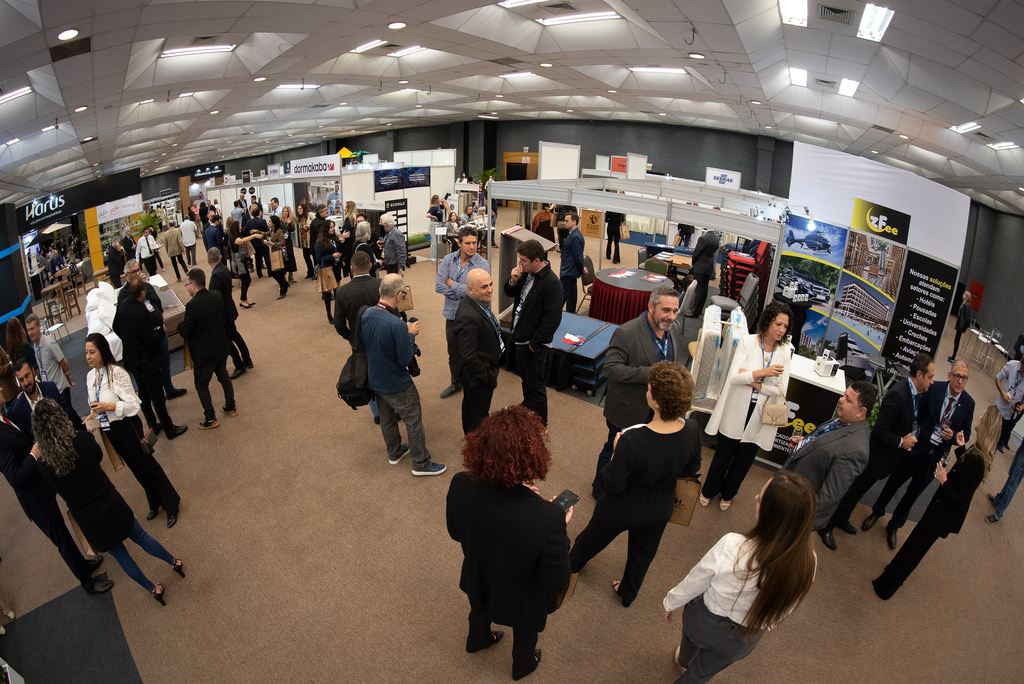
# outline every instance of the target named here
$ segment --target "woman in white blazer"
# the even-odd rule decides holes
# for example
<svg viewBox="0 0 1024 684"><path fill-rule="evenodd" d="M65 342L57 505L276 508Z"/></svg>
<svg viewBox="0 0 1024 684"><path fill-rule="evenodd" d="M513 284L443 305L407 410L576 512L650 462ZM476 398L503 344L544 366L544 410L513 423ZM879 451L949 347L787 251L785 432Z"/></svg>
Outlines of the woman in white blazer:
<svg viewBox="0 0 1024 684"><path fill-rule="evenodd" d="M722 392L706 429L707 434L717 434L716 451L701 491L700 504L705 507L716 495L721 494L720 510L727 510L751 466L759 448L769 451L773 448L777 428L762 423L762 413L765 402L778 403L788 388L790 360L793 351L788 338L793 313L786 304L773 300L765 309L758 320L756 333L742 337L734 355Z"/></svg>

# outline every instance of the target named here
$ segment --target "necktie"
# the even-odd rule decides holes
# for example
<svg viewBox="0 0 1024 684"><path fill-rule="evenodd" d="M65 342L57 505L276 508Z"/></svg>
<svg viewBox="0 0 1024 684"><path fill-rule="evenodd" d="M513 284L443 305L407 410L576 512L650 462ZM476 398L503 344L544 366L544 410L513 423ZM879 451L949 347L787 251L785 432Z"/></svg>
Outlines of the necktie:
<svg viewBox="0 0 1024 684"><path fill-rule="evenodd" d="M950 397L948 401L947 405L942 417L941 422L944 423L946 422L949 416L953 406L954 402L954 398Z"/></svg>

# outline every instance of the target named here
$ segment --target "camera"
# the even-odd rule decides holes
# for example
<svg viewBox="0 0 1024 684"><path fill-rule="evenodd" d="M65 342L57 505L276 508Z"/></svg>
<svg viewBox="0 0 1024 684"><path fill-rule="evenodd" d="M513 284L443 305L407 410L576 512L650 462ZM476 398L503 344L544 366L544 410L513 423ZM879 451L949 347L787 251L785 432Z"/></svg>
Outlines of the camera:
<svg viewBox="0 0 1024 684"><path fill-rule="evenodd" d="M421 351L417 344L414 341L414 355L410 363L408 364L407 369L411 377L417 377L421 374L421 370L415 357L421 356ZM419 319L416 317L410 317L407 322L410 323L416 323Z"/></svg>

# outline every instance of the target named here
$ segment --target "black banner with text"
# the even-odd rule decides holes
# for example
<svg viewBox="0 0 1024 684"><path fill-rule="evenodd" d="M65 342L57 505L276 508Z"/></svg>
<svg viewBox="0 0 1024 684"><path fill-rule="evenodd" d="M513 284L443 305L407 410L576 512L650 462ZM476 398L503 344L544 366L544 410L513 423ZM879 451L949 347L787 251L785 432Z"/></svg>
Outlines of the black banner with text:
<svg viewBox="0 0 1024 684"><path fill-rule="evenodd" d="M919 253L909 252L891 323L881 355L908 366L917 353L923 352L935 357L949 311L956 283L957 269Z"/></svg>

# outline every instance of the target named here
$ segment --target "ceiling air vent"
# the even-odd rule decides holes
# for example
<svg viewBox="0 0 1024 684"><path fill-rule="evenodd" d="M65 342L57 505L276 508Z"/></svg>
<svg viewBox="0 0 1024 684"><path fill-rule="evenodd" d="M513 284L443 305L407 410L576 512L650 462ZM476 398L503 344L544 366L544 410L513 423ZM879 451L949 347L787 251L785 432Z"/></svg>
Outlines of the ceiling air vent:
<svg viewBox="0 0 1024 684"><path fill-rule="evenodd" d="M488 60L494 63L504 66L511 66L522 63L522 59L516 58L506 57L508 58L500 58Z"/></svg>
<svg viewBox="0 0 1024 684"><path fill-rule="evenodd" d="M219 36L200 36L192 39L189 45L193 47L202 46L217 44Z"/></svg>
<svg viewBox="0 0 1024 684"><path fill-rule="evenodd" d="M895 133L895 130L893 129L878 125L873 125L872 128L889 134Z"/></svg>
<svg viewBox="0 0 1024 684"><path fill-rule="evenodd" d="M328 104L315 104L317 105L313 105L309 108L326 108L332 106Z"/></svg>
<svg viewBox="0 0 1024 684"><path fill-rule="evenodd" d="M995 139L992 137L979 131L974 131L973 135L985 141L991 141Z"/></svg>
<svg viewBox="0 0 1024 684"><path fill-rule="evenodd" d="M829 88L837 88L838 86L836 81L827 80L819 78L814 78L814 84L822 87Z"/></svg>
<svg viewBox="0 0 1024 684"><path fill-rule="evenodd" d="M91 37L86 37L76 40L60 44L50 48L51 61L55 63L68 58L89 53L91 50Z"/></svg>
<svg viewBox="0 0 1024 684"><path fill-rule="evenodd" d="M579 12L578 8L566 2L560 2L542 6L544 9L557 12L568 12L575 13Z"/></svg>
<svg viewBox="0 0 1024 684"><path fill-rule="evenodd" d="M852 21L853 11L823 5L819 5L819 16L821 19L849 25Z"/></svg>

